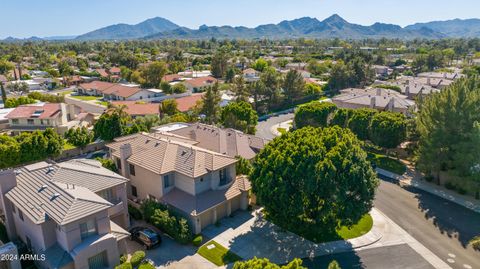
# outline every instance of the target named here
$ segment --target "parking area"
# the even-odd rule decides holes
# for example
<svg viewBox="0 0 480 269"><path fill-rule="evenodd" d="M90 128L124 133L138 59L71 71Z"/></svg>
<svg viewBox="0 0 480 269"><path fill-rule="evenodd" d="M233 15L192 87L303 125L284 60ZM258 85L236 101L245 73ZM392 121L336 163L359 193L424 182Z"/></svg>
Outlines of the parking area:
<svg viewBox="0 0 480 269"><path fill-rule="evenodd" d="M146 251L146 257L154 262L156 267L165 267L171 264L192 256L196 253L197 248L191 245L182 245L176 242L165 234L163 234L154 227L143 222L135 222L131 227L141 226L148 227L160 233L161 234L162 242L159 246L149 250L145 250L143 246L138 243L138 242L127 239L127 253L131 254L138 250Z"/></svg>

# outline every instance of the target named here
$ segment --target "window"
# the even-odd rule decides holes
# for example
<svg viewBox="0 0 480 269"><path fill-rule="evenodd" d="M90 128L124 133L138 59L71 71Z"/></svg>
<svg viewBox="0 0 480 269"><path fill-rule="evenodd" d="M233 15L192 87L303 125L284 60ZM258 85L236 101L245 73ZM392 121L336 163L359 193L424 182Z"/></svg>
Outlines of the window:
<svg viewBox="0 0 480 269"><path fill-rule="evenodd" d="M34 119L27 119L27 124L30 125L34 125Z"/></svg>
<svg viewBox="0 0 480 269"><path fill-rule="evenodd" d="M44 125L44 120L42 118L40 121L41 126L42 125Z"/></svg>
<svg viewBox="0 0 480 269"><path fill-rule="evenodd" d="M111 188L109 189L103 190L98 193L99 196L110 202L113 202L114 200L113 192Z"/></svg>
<svg viewBox="0 0 480 269"><path fill-rule="evenodd" d="M117 158L116 159L116 163L118 171L119 170L121 170L121 159Z"/></svg>
<svg viewBox="0 0 480 269"><path fill-rule="evenodd" d="M24 220L23 213L19 208L18 212L19 218L23 221Z"/></svg>
<svg viewBox="0 0 480 269"><path fill-rule="evenodd" d="M27 236L26 237L26 244L28 249L31 250L32 250L32 246L30 238Z"/></svg>
<svg viewBox="0 0 480 269"><path fill-rule="evenodd" d="M132 185L131 188L132 197L133 196L138 197L137 190L137 188L136 187Z"/></svg>
<svg viewBox="0 0 480 269"><path fill-rule="evenodd" d="M164 184L164 188L166 188L170 187L174 185L173 179L173 175L169 174L171 175L164 175L163 178Z"/></svg>
<svg viewBox="0 0 480 269"><path fill-rule="evenodd" d="M19 124L19 120L17 119L12 119L12 124Z"/></svg>
<svg viewBox="0 0 480 269"><path fill-rule="evenodd" d="M135 176L135 166L133 164L129 164L129 168L130 174L131 175Z"/></svg>
<svg viewBox="0 0 480 269"><path fill-rule="evenodd" d="M220 180L220 184L221 186L226 184L228 183L227 178L227 169L223 169L219 171Z"/></svg>
<svg viewBox="0 0 480 269"><path fill-rule="evenodd" d="M97 230L96 226L95 221L96 220L92 219L88 221L80 224L81 239L83 240L84 239L97 234Z"/></svg>

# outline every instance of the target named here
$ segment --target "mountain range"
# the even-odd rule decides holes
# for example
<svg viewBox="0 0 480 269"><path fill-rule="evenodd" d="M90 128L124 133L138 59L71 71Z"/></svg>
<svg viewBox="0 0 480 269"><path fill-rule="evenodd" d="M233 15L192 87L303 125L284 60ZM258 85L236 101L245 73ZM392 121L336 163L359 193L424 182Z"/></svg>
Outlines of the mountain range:
<svg viewBox="0 0 480 269"><path fill-rule="evenodd" d="M260 25L254 28L225 26L209 26L203 25L196 29L192 29L180 26L164 18L156 17L134 25L126 24L116 24L101 28L78 36L50 37L45 38L35 37L20 39L9 37L3 40L8 42L23 41L60 40L77 40L81 41L92 40L118 40L141 39L149 40L156 39L208 39L212 38L223 39L259 39L264 38L275 39L298 38L314 38L323 39L336 38L345 39L388 38L408 39L421 38L431 39L450 38L464 38L480 37L480 19L471 19L463 20L459 19L422 23L418 23L404 27L392 24L378 23L368 26L351 23L335 14L322 21L315 18L305 17L292 20L286 20L276 24L270 24Z"/></svg>

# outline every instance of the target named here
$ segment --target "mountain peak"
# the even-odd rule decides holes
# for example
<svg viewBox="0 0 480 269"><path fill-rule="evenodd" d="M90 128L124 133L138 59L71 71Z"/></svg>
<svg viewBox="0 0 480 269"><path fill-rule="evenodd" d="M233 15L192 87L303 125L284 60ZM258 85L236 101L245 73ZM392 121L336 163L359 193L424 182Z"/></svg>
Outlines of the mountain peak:
<svg viewBox="0 0 480 269"><path fill-rule="evenodd" d="M347 21L342 18L342 17L337 14L334 14L324 20L323 22L326 23L348 23Z"/></svg>

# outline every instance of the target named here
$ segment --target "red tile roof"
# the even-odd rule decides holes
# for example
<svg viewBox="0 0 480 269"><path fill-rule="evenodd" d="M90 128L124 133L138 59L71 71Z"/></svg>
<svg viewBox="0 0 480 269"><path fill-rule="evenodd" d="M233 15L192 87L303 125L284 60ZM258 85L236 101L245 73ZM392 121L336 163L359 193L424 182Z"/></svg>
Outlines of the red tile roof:
<svg viewBox="0 0 480 269"><path fill-rule="evenodd" d="M106 69L96 69L96 72L100 74L101 77L108 77L108 73L104 70Z"/></svg>
<svg viewBox="0 0 480 269"><path fill-rule="evenodd" d="M131 87L118 84L114 84L114 86L108 88L103 91L104 94L113 95L114 95L127 98L141 91L141 89L137 87Z"/></svg>
<svg viewBox="0 0 480 269"><path fill-rule="evenodd" d="M162 79L162 81L164 81L168 83L171 82L178 80L179 80L184 77L183 76L176 74L168 74L170 75L165 75Z"/></svg>
<svg viewBox="0 0 480 269"><path fill-rule="evenodd" d="M110 68L109 72L112 73L120 73L121 71L122 70L118 67L114 67Z"/></svg>
<svg viewBox="0 0 480 269"><path fill-rule="evenodd" d="M112 105L118 106L125 105L126 107L125 112L132 116L158 115L159 113L159 104L151 103L138 103L135 101L114 101L113 100Z"/></svg>
<svg viewBox="0 0 480 269"><path fill-rule="evenodd" d="M30 118L37 118L41 119L50 118L61 111L60 104L48 103L43 105L23 105L16 108L5 117L9 119ZM36 112L40 112L34 117L31 116Z"/></svg>
<svg viewBox="0 0 480 269"><path fill-rule="evenodd" d="M99 81L92 81L92 82L80 84L79 87L80 87L87 90L94 89L100 92L102 92L109 88L114 86L115 85L114 83Z"/></svg>
<svg viewBox="0 0 480 269"><path fill-rule="evenodd" d="M177 105L177 109L182 112L184 112L188 111L194 107L196 105L197 101L201 100L203 93L196 93L198 94L193 94L189 96L183 97L176 99Z"/></svg>
<svg viewBox="0 0 480 269"><path fill-rule="evenodd" d="M210 85L216 82L218 80L213 77L209 76L205 76L207 77L201 77L188 80L185 82L189 84L193 87L201 87Z"/></svg>

